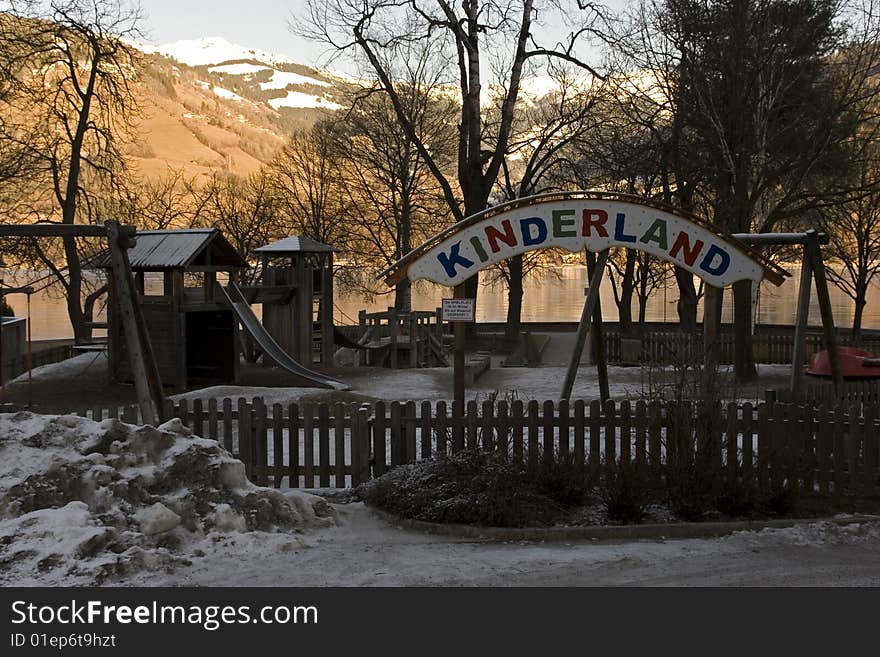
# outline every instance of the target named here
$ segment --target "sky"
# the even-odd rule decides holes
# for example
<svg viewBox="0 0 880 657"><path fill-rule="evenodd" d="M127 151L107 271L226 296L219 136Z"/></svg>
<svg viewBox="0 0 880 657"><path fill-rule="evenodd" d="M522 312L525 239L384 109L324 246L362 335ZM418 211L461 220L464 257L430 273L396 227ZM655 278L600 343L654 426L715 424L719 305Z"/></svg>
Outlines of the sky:
<svg viewBox="0 0 880 657"><path fill-rule="evenodd" d="M213 36L221 36L234 43L288 56L301 63L315 65L326 52L326 46L312 43L292 34L290 30L291 21L304 12L305 0L139 0L145 16L142 26L147 41L158 44ZM627 0L605 0L605 4L616 9L623 6Z"/></svg>
<svg viewBox="0 0 880 657"><path fill-rule="evenodd" d="M158 44L212 36L221 36L234 43L275 53L288 55L295 60L307 64L315 64L321 54L323 46L312 44L292 34L288 24L304 6L303 0L142 0L140 4L145 15L142 25L147 41Z"/></svg>

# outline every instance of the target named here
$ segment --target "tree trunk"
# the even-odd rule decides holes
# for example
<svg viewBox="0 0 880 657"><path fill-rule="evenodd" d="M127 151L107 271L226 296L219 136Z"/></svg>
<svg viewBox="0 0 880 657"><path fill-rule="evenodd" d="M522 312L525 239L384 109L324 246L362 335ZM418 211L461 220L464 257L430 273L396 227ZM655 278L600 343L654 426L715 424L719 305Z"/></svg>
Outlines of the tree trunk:
<svg viewBox="0 0 880 657"><path fill-rule="evenodd" d="M689 272L675 265L674 269L676 282L680 293L677 305L677 311L681 328L684 332L695 332L697 329L697 294L693 279L693 275Z"/></svg>
<svg viewBox="0 0 880 657"><path fill-rule="evenodd" d="M395 309L399 312L411 312L412 308L412 283L409 278L403 278L395 285Z"/></svg>
<svg viewBox="0 0 880 657"><path fill-rule="evenodd" d="M861 332L863 316L863 312L867 302L866 297L865 289L860 289L855 300L855 310L853 318L851 333L851 337L854 342L861 340Z"/></svg>
<svg viewBox="0 0 880 657"><path fill-rule="evenodd" d="M752 282L748 280L733 283L734 311L734 367L736 379L740 381L753 381L757 375L754 354L754 344L752 332Z"/></svg>
<svg viewBox="0 0 880 657"><path fill-rule="evenodd" d="M522 299L523 297L523 255L520 254L509 259L508 263L509 273L507 322L505 330L505 339L510 340L516 339L520 336L521 330Z"/></svg>
<svg viewBox="0 0 880 657"><path fill-rule="evenodd" d="M621 283L620 303L618 308L619 316L619 324L621 335L627 337L632 335L633 331L632 306L632 300L635 288L634 271L635 273L636 254L635 250L627 249L626 254L626 263L624 272Z"/></svg>
<svg viewBox="0 0 880 657"><path fill-rule="evenodd" d="M69 276L69 282L66 292L66 303L69 317L73 331L75 343L80 344L91 340L91 330L87 326L81 304L82 286L82 271L75 239L71 237L64 237L63 242Z"/></svg>

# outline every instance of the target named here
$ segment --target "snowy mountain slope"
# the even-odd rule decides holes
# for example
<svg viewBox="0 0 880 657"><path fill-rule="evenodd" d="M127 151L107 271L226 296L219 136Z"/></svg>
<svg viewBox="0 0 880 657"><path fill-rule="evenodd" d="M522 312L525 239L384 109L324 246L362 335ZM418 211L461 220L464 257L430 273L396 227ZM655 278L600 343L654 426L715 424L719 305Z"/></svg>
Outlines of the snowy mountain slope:
<svg viewBox="0 0 880 657"><path fill-rule="evenodd" d="M290 57L232 43L221 37L208 37L157 45L142 43L134 44L144 52L172 59L183 67L194 68L201 76L200 82L210 85L215 94L226 99L251 101L264 104L276 111L307 110L323 109L334 110L342 106L333 100L338 91L337 85L343 78L295 62Z"/></svg>

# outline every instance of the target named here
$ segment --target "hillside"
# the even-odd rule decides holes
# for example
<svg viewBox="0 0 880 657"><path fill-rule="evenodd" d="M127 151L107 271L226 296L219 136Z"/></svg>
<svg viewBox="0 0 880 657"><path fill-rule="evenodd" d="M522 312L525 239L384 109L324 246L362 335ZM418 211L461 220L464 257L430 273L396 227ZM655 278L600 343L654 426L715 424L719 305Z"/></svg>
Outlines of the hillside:
<svg viewBox="0 0 880 657"><path fill-rule="evenodd" d="M238 46L217 37L157 46L135 43L144 54L139 88L142 116L139 122L140 138L128 148L134 164L142 175L149 178L161 176L170 168L183 170L187 176L204 175L223 169L241 175L252 172L271 159L294 129L310 126L320 116L341 107L332 99L340 93L341 78L294 62L285 57Z"/></svg>

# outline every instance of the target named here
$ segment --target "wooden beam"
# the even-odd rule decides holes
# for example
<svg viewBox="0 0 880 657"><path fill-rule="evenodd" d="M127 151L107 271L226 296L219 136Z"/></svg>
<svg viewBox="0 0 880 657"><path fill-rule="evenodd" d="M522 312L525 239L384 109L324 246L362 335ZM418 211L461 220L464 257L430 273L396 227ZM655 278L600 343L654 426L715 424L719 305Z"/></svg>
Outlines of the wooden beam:
<svg viewBox="0 0 880 657"><path fill-rule="evenodd" d="M598 254L597 260L590 277L588 291L578 328L575 345L563 385L560 399L569 399L577 373L579 364L589 330L590 322L599 297L599 289L610 251L606 249Z"/></svg>
<svg viewBox="0 0 880 657"><path fill-rule="evenodd" d="M137 299L137 295L131 270L126 251L131 242L119 232L117 222L107 221L106 226L113 276L119 304L120 316L125 335L139 405L143 421L148 424L157 425L162 419L164 397L162 393L161 384L152 349Z"/></svg>
<svg viewBox="0 0 880 657"><path fill-rule="evenodd" d="M803 251L798 297L792 361L792 369L790 379L790 390L795 393L800 389L803 376L803 367L805 356L805 342L808 319L812 280L813 276L812 260L807 252L806 244Z"/></svg>
<svg viewBox="0 0 880 657"><path fill-rule="evenodd" d="M454 335L453 387L454 391L453 401L458 409L464 409L465 387L465 353L466 333L467 327L465 322L456 321L452 322ZM453 298L462 299L466 298L466 293L465 286L463 283L454 288Z"/></svg>
<svg viewBox="0 0 880 657"><path fill-rule="evenodd" d="M601 300L601 294L596 300L592 315L592 322L590 332L592 354L597 372L600 394L600 399L603 404L610 399L610 389L606 348L605 344ZM586 259L588 267L588 272L592 273L597 265L597 256L593 253L586 251Z"/></svg>
<svg viewBox="0 0 880 657"><path fill-rule="evenodd" d="M816 285L816 289L822 321L825 345L829 356L835 393L840 394L843 388L843 377L836 340L836 335L830 298L819 242L818 234L815 230L807 231L809 237L806 248L810 259Z"/></svg>

